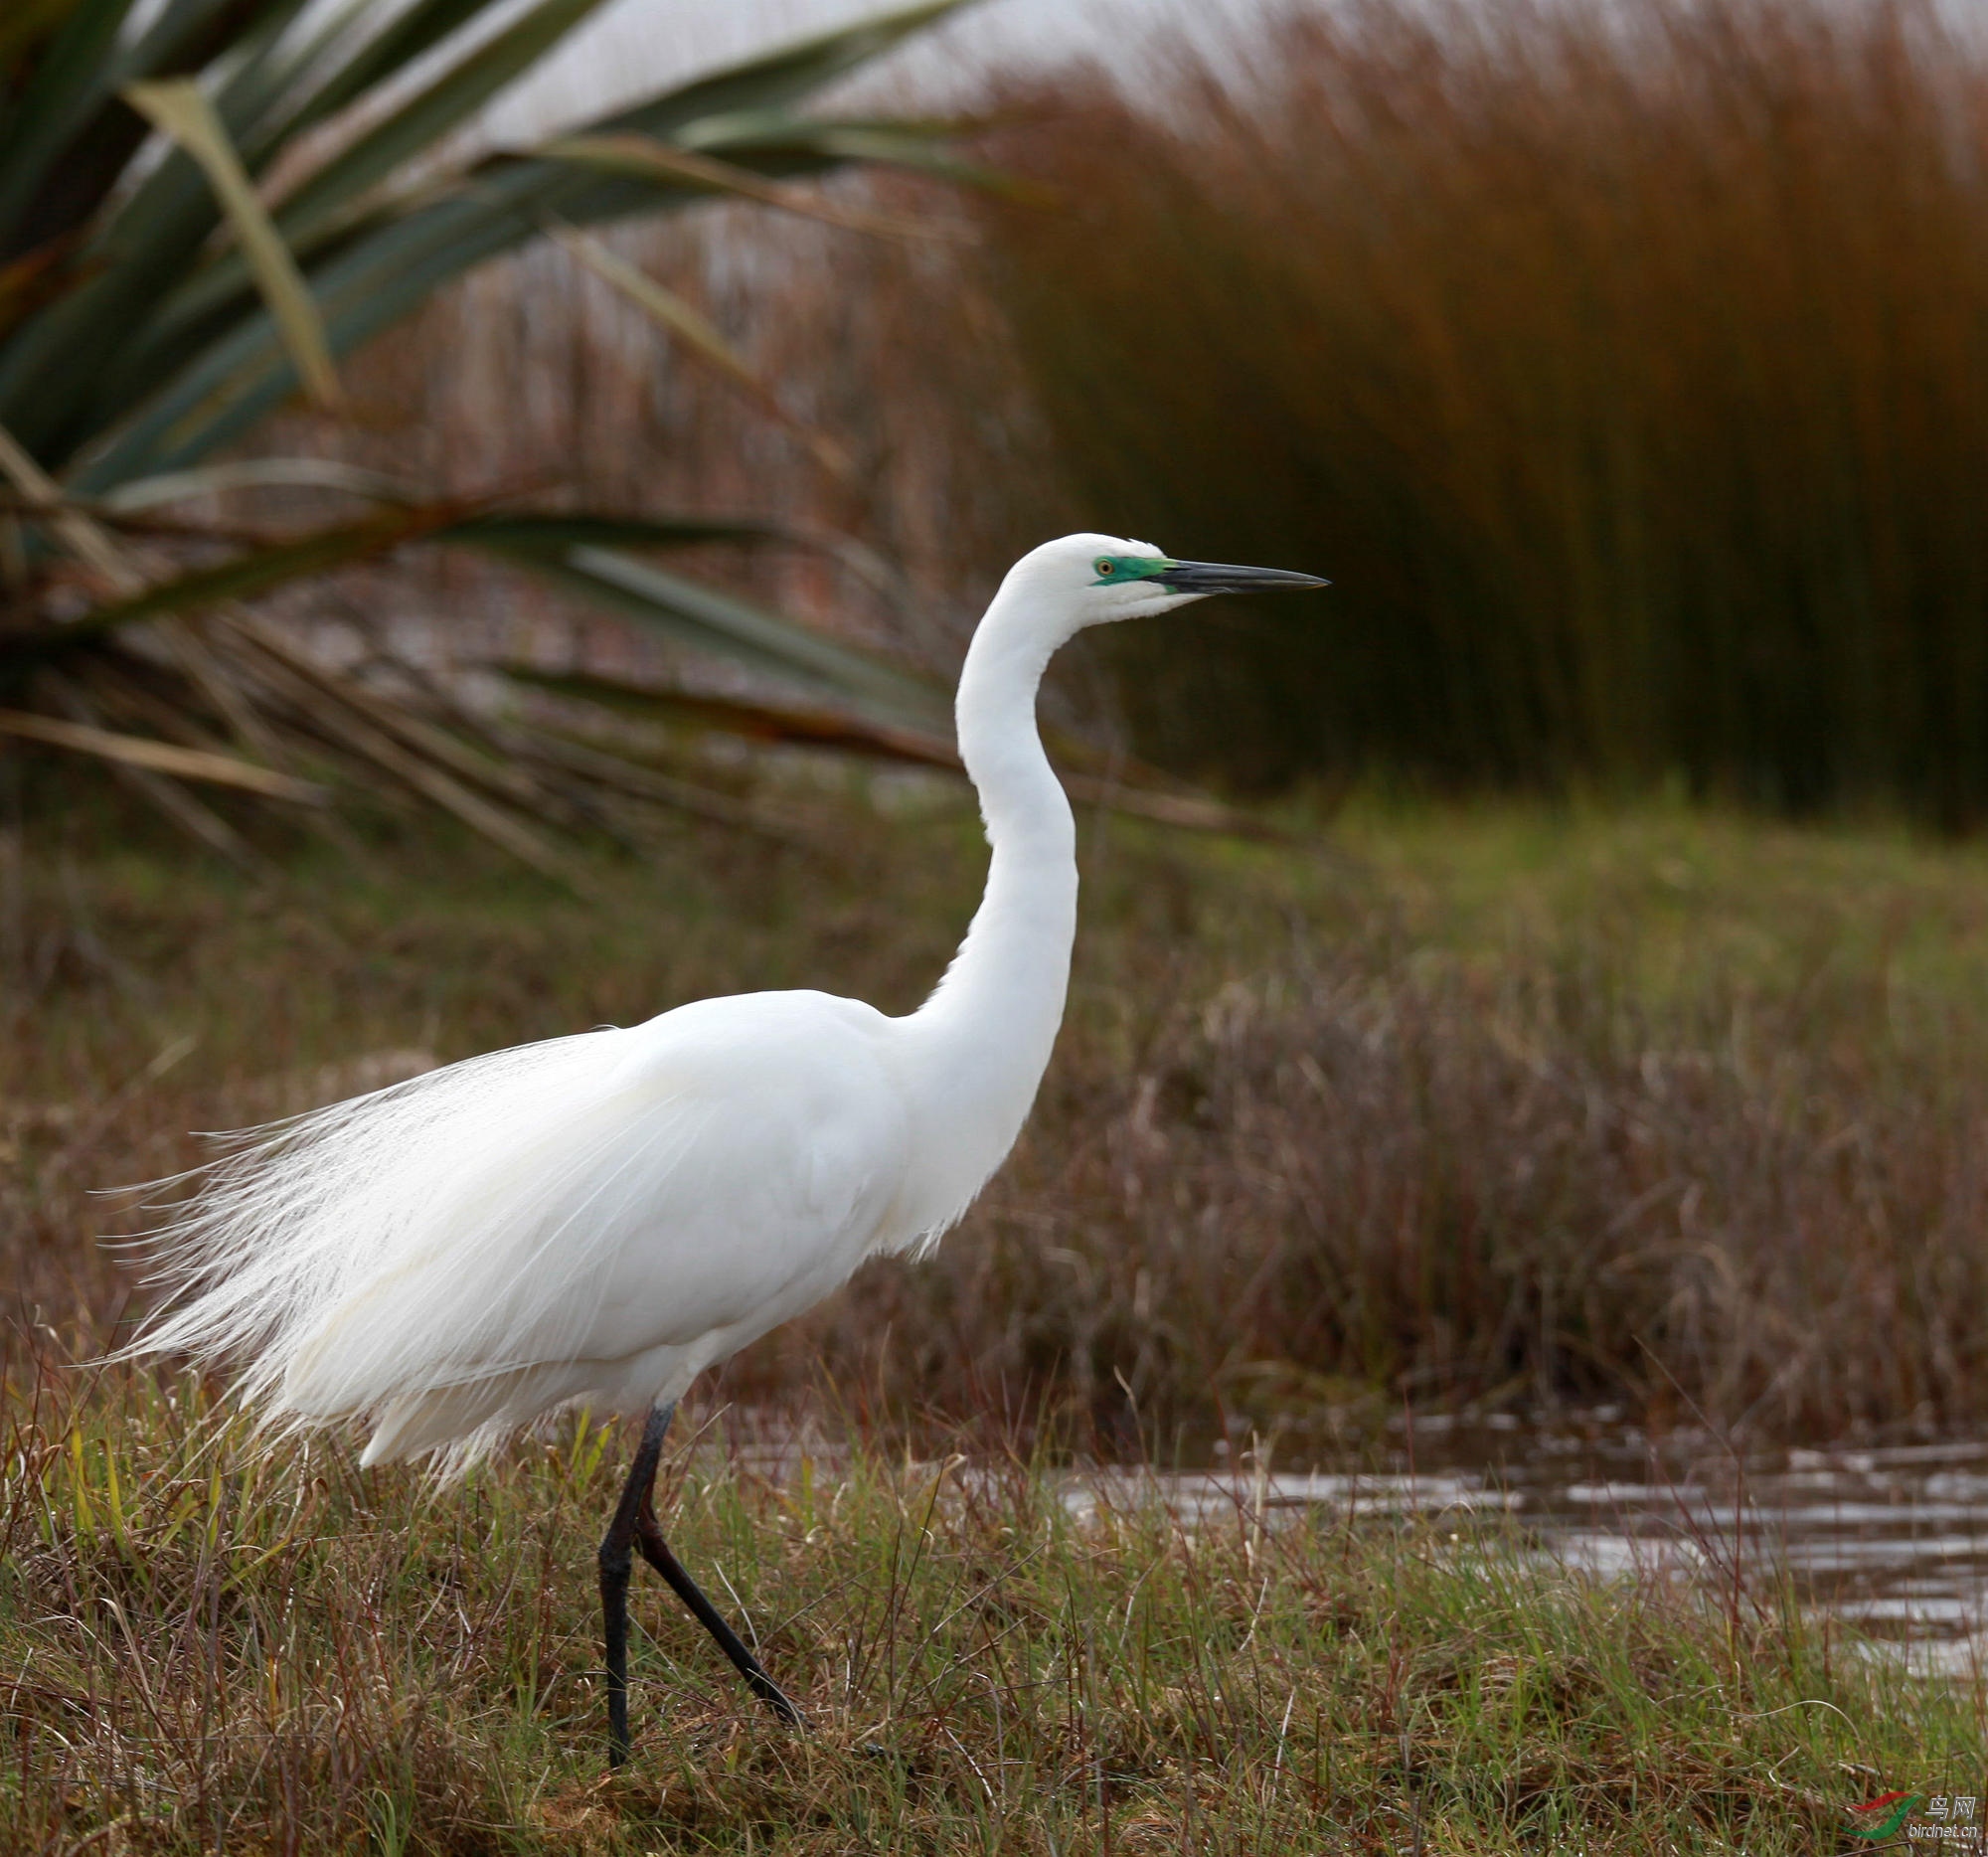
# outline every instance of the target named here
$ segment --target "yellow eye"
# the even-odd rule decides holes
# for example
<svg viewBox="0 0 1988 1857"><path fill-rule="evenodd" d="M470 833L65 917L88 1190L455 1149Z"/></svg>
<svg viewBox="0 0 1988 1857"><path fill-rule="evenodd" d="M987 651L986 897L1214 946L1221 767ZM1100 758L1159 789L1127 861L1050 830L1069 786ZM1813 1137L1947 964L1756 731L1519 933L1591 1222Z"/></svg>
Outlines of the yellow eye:
<svg viewBox="0 0 1988 1857"><path fill-rule="evenodd" d="M1093 564L1096 572L1100 578L1108 577L1115 572L1115 564L1109 558L1100 558Z"/></svg>

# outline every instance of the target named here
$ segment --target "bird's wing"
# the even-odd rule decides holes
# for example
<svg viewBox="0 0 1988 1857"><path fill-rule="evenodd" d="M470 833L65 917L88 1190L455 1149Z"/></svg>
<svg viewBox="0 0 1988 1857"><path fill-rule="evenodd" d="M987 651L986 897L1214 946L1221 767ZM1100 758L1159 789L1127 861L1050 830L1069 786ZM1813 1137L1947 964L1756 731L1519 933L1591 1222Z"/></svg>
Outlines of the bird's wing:
<svg viewBox="0 0 1988 1857"><path fill-rule="evenodd" d="M145 1337L149 1345L246 1356L245 1391L309 1419L361 1412L412 1395L564 1363L614 1362L658 1348L693 1348L715 1335L735 1346L826 1293L860 1262L904 1176L905 1107L875 1050L877 1014L815 994L774 994L701 1003L629 1031L593 1033L472 1061L287 1126L236 1158L164 1240L169 1269L200 1291Z"/></svg>

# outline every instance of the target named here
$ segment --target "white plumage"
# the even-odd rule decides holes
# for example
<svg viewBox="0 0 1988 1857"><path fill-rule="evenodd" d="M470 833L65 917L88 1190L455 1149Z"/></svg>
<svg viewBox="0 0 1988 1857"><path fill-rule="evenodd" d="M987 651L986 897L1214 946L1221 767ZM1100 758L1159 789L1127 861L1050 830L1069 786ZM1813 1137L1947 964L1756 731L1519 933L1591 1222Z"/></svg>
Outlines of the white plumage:
<svg viewBox="0 0 1988 1857"><path fill-rule="evenodd" d="M790 1723L801 1715L674 1559L653 1514L651 1490L673 1404L699 1372L835 1290L868 1255L936 1241L1013 1146L1047 1064L1064 1007L1077 901L1074 819L1035 730L1034 700L1051 653L1081 626L1159 610L1211 592L1320 583L1300 575L1169 561L1145 544L1080 534L1036 549L1011 570L972 640L955 703L960 753L978 791L992 854L986 893L955 959L925 1005L901 1019L815 991L764 993L694 1002L634 1028L602 1030L492 1054L244 1136L207 1174L189 1210L153 1238L160 1278L179 1294L129 1352L176 1350L237 1366L239 1394L277 1429L369 1419L365 1463L427 1454L457 1469L520 1428L578 1402L604 1413L650 1413L599 1560L611 1764L629 1758L627 1586L636 1549L666 1578L757 1694Z"/></svg>
<svg viewBox="0 0 1988 1857"><path fill-rule="evenodd" d="M373 1414L368 1463L448 1447L461 1463L550 1410L582 1399L607 1412L635 1412L678 1395L698 1372L833 1289L872 1249L912 1239L890 1216L908 1170L904 1100L880 1048L886 1019L857 1003L802 991L700 1002L628 1030L603 1030L483 1056L287 1123L255 1138L224 1162L190 1216L166 1236L177 1266L211 1286L147 1335L149 1347L225 1353L244 1362L239 1390L289 1424Z"/></svg>
<svg viewBox="0 0 1988 1857"><path fill-rule="evenodd" d="M1074 823L1033 722L1036 692L1051 652L1081 626L1178 605L1209 591L1315 583L1308 577L1169 561L1145 544L1081 534L1039 547L1010 571L972 642L956 699L960 751L978 789L993 854L985 899L945 978L921 1009L901 1019L815 991L765 993L694 1002L634 1028L593 1031L474 1059L247 1136L210 1170L189 1211L153 1238L160 1277L183 1296L143 1333L133 1351L175 1350L236 1365L239 1392L278 1428L369 1418L368 1463L431 1452L459 1466L531 1422L574 1402L624 1414L675 1401L698 1373L833 1291L869 1254L931 1242L961 1213L1014 1142L1047 1063L1064 1006L1076 910Z"/></svg>

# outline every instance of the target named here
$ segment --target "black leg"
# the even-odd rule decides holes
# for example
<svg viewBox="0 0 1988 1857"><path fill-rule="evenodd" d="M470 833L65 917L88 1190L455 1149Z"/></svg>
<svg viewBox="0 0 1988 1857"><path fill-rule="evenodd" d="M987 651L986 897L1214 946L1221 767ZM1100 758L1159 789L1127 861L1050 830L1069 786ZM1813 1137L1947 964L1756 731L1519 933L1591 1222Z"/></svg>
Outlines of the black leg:
<svg viewBox="0 0 1988 1857"><path fill-rule="evenodd" d="M803 1719L798 1708L779 1688L688 1575L666 1544L653 1509L653 1488L663 1441L674 1413L674 1403L655 1408L649 1415L612 1521L598 1551L608 1688L610 1768L624 1765L630 1754L626 1671L628 1626L627 1598L634 1547L660 1573L753 1690L787 1723L798 1726Z"/></svg>
<svg viewBox="0 0 1988 1857"><path fill-rule="evenodd" d="M683 1568L663 1538L649 1498L645 1496L637 1516L637 1543L645 1560L664 1578L696 1618L701 1622L756 1695L789 1725L800 1726L804 1720L798 1706L783 1693Z"/></svg>
<svg viewBox="0 0 1988 1857"><path fill-rule="evenodd" d="M609 1766L625 1765L630 1753L626 1672L628 1627L627 1595L632 1565L632 1550L642 1513L649 1508L662 1442L675 1409L673 1405L654 1408L650 1413L612 1520L597 1552L605 1650L609 1723Z"/></svg>

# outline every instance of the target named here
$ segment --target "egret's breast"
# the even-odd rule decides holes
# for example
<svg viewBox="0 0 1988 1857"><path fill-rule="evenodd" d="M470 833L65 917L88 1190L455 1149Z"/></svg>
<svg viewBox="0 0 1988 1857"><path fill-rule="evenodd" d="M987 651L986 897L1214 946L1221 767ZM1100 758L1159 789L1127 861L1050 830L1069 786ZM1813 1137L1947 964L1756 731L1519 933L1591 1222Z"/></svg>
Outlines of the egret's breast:
<svg viewBox="0 0 1988 1857"><path fill-rule="evenodd" d="M653 1155L644 1159L639 1133L621 1179L600 1188L601 1210L616 1230L595 1276L592 1352L622 1354L660 1345L687 1345L712 1332L751 1323L763 1311L795 1312L840 1282L870 1251L903 1187L911 1150L906 1106L896 1080L876 1052L877 1027L889 1024L866 1006L799 992L700 1003L656 1023L650 1048L630 1055L626 1081L635 1134L645 1122Z"/></svg>

